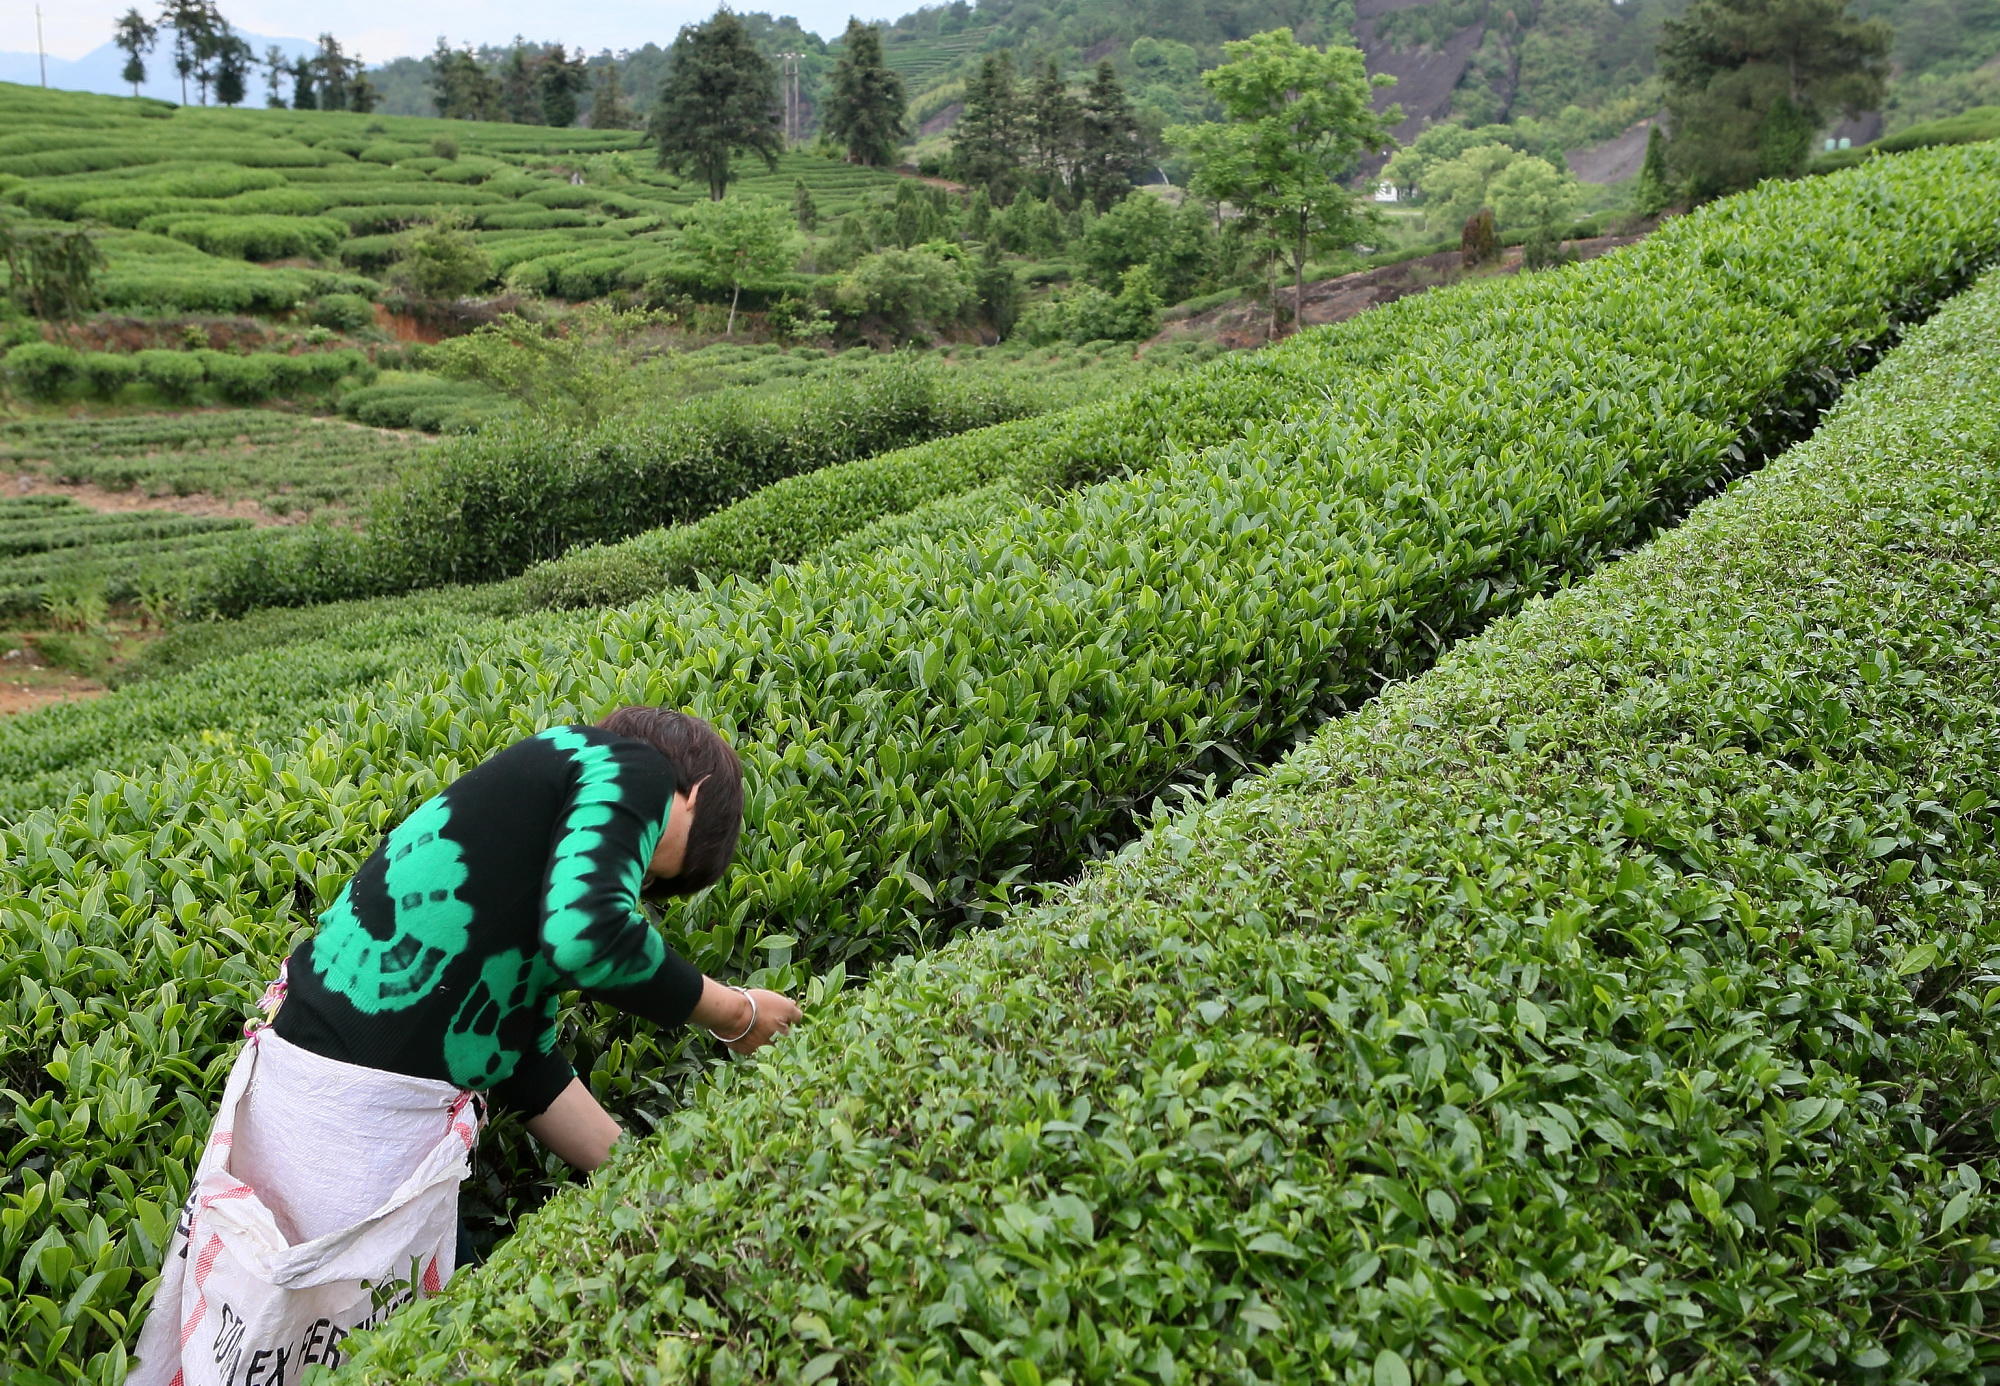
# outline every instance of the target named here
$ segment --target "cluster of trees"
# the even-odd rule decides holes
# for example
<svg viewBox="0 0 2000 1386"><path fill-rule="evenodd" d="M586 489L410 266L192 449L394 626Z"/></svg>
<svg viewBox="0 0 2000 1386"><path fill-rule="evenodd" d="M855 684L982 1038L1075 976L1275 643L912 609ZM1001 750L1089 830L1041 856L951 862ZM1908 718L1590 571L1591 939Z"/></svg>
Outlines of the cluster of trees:
<svg viewBox="0 0 2000 1386"><path fill-rule="evenodd" d="M441 37L431 57L430 83L437 112L442 117L567 127L577 122L579 97L589 83L589 69L582 49L569 53L561 43L535 48L517 41L503 62L489 69L470 48L454 49ZM619 86L616 68L612 66L600 86L592 120L593 128L631 128L634 121Z"/></svg>
<svg viewBox="0 0 2000 1386"><path fill-rule="evenodd" d="M188 83L194 81L202 104L207 105L212 92L217 103L234 108L247 98L249 77L260 64L267 78L267 106L368 112L376 108L378 93L366 74L361 54L347 54L333 34L321 33L317 52L292 58L275 45L268 45L261 59L219 11L213 0L166 0L156 19L149 19L136 7L131 8L115 22L114 42L127 56L120 76L132 85L135 97L147 76L146 60L168 31L173 65L181 81L183 104L188 100Z"/></svg>
<svg viewBox="0 0 2000 1386"><path fill-rule="evenodd" d="M950 171L955 179L983 190L995 205L1004 206L1024 192L1068 208L1087 203L1102 212L1125 195L1148 159L1138 124L1111 62L1100 62L1088 87L1080 95L1073 92L1053 59L1025 84L1018 80L1011 52L1003 51L984 58L978 76L966 84L964 110L955 130Z"/></svg>
<svg viewBox="0 0 2000 1386"><path fill-rule="evenodd" d="M1702 201L1746 188L1765 177L1795 177L1804 171L1815 134L1839 111L1850 117L1882 105L1894 35L1886 20L1861 20L1848 11L1847 0L1695 0L1682 17L1664 24L1659 58L1671 133L1666 149L1666 166L1688 200Z"/></svg>

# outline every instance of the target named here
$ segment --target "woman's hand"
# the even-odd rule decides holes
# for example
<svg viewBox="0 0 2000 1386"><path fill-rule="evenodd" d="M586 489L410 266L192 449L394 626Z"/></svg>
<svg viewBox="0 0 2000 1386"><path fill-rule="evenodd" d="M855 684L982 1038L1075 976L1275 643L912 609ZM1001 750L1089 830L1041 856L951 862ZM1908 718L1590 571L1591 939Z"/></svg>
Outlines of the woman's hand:
<svg viewBox="0 0 2000 1386"><path fill-rule="evenodd" d="M734 1053L747 1056L787 1031L802 1018L801 1008L786 995L763 989L740 989L715 982L705 978L703 993L690 1018L705 1027Z"/></svg>

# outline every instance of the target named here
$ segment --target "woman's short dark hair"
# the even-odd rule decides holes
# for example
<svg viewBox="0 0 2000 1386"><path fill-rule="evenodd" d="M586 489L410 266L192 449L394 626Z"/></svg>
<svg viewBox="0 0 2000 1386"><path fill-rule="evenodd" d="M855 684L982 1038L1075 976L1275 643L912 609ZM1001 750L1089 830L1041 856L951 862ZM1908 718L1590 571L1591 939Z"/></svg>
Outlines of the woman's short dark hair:
<svg viewBox="0 0 2000 1386"><path fill-rule="evenodd" d="M666 708L627 705L603 719L598 726L615 734L647 743L661 752L672 766L680 792L690 792L700 783L681 872L657 884L658 891L672 895L691 895L715 883L724 874L736 851L742 823L743 787L739 757L714 728L702 719Z"/></svg>

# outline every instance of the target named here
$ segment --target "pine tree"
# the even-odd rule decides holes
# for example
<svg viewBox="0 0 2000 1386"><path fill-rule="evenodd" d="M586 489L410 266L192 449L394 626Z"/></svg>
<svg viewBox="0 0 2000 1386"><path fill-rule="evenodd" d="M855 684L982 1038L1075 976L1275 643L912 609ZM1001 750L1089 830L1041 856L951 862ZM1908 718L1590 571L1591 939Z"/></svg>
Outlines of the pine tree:
<svg viewBox="0 0 2000 1386"><path fill-rule="evenodd" d="M1145 165L1145 153L1138 123L1109 59L1100 62L1083 100L1074 180L1077 199L1103 213L1131 191L1133 175Z"/></svg>
<svg viewBox="0 0 2000 1386"><path fill-rule="evenodd" d="M815 230L818 224L818 212L816 202L804 181L800 179L795 181L793 201L794 219L800 232L810 233Z"/></svg>
<svg viewBox="0 0 2000 1386"><path fill-rule="evenodd" d="M181 102L187 104L187 81L197 73L203 37L211 27L212 6L204 0L164 0L158 22L159 27L173 30L173 52L175 69L181 80Z"/></svg>
<svg viewBox="0 0 2000 1386"><path fill-rule="evenodd" d="M731 177L731 156L738 151L759 154L772 169L783 146L777 107L775 70L752 44L739 18L725 9L700 26L684 26L671 49L669 73L647 129L658 150L659 167L694 173L706 182L712 200L721 200Z"/></svg>
<svg viewBox="0 0 2000 1386"><path fill-rule="evenodd" d="M314 61L318 106L324 110L344 110L348 108L348 94L351 77L350 63L339 42L332 34L323 32L318 39L319 46Z"/></svg>
<svg viewBox="0 0 2000 1386"><path fill-rule="evenodd" d="M1673 200L1666 157L1666 142L1662 128L1656 122L1649 130L1644 160L1634 191L1634 209L1642 216L1658 216Z"/></svg>
<svg viewBox="0 0 2000 1386"><path fill-rule="evenodd" d="M568 57L563 46L559 43L548 54L541 65L537 81L542 123L556 128L567 128L575 123L578 109L577 95L588 80L581 49L573 59Z"/></svg>
<svg viewBox="0 0 2000 1386"><path fill-rule="evenodd" d="M293 109L304 110L317 109L314 65L311 60L301 57L294 61L291 70L294 82L293 96L291 103Z"/></svg>
<svg viewBox="0 0 2000 1386"><path fill-rule="evenodd" d="M114 44L127 54L127 60L121 72L121 79L131 84L134 97L138 96L140 85L145 82L147 76L144 55L151 52L157 43L158 31L135 7L130 9L116 22Z"/></svg>
<svg viewBox="0 0 2000 1386"><path fill-rule="evenodd" d="M1011 54L1005 51L984 58L979 74L967 84L965 108L955 128L951 167L957 180L987 190L994 205L1006 206L1019 190L1023 147L1022 114Z"/></svg>
<svg viewBox="0 0 2000 1386"><path fill-rule="evenodd" d="M354 75L348 89L348 109L355 113L364 114L373 113L380 101L380 91L368 77L362 67L361 57L358 53L353 55Z"/></svg>
<svg viewBox="0 0 2000 1386"><path fill-rule="evenodd" d="M536 64L531 62L522 39L517 34L513 47L499 72L498 85L502 118L513 123L526 124L538 123L540 118L539 102L536 92Z"/></svg>
<svg viewBox="0 0 2000 1386"><path fill-rule="evenodd" d="M1071 200L1070 174L1078 157L1083 110L1080 103L1072 96L1055 60L1050 59L1035 80L1028 95L1025 125L1031 171L1028 185L1042 198L1067 205Z"/></svg>
<svg viewBox="0 0 2000 1386"><path fill-rule="evenodd" d="M630 129L635 123L634 113L624 98L619 65L614 59L603 64L593 96L589 122L592 129Z"/></svg>
<svg viewBox="0 0 2000 1386"><path fill-rule="evenodd" d="M898 145L908 136L903 79L885 65L882 54L881 29L851 18L843 40L843 50L834 70L823 119L825 134L847 146L849 163L884 166L890 162Z"/></svg>
<svg viewBox="0 0 2000 1386"><path fill-rule="evenodd" d="M254 51L246 41L234 33L224 33L218 42L215 76L215 91L217 102L226 107L234 107L242 103L246 95L248 74L255 59Z"/></svg>
<svg viewBox="0 0 2000 1386"><path fill-rule="evenodd" d="M494 118L498 100L495 82L470 51L453 49L441 38L432 56L432 80L435 104L439 114L446 118L480 120Z"/></svg>

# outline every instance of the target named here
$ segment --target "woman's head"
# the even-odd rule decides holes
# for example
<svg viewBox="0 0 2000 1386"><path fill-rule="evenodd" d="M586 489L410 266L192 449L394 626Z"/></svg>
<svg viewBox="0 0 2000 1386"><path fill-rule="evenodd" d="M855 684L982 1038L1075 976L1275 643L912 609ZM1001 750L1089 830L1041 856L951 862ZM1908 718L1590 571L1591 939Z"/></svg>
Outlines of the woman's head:
<svg viewBox="0 0 2000 1386"><path fill-rule="evenodd" d="M603 719L598 726L617 735L644 742L659 751L673 768L678 792L688 793L698 785L681 868L677 874L658 883L659 892L688 896L719 881L733 859L741 830L743 794L740 762L736 754L709 723L689 715L660 707L626 706Z"/></svg>

